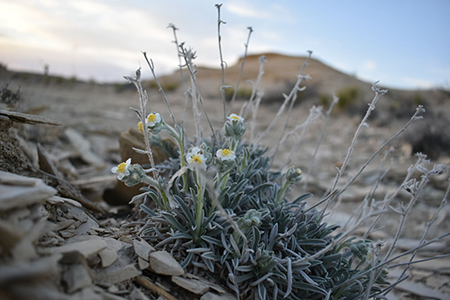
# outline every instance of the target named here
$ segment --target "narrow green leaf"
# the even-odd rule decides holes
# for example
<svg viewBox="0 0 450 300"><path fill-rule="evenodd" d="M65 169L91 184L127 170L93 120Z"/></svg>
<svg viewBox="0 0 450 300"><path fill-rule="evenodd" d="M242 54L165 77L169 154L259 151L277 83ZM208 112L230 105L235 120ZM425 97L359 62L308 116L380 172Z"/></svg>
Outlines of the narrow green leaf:
<svg viewBox="0 0 450 300"><path fill-rule="evenodd" d="M313 196L313 194L309 193L305 193L307 194L304 194L295 199L292 203L296 204L305 200Z"/></svg>
<svg viewBox="0 0 450 300"><path fill-rule="evenodd" d="M244 272L251 272L255 270L255 266L249 265L241 265L243 266L239 266L235 268L237 271Z"/></svg>
<svg viewBox="0 0 450 300"><path fill-rule="evenodd" d="M298 281L294 281L293 283L293 287L297 289L303 290L310 291L314 292L319 293L326 296L327 294L327 293L324 289L302 282Z"/></svg>
<svg viewBox="0 0 450 300"><path fill-rule="evenodd" d="M187 229L183 227L173 215L167 212L162 212L162 216L168 221L169 221L171 225L182 232L188 231L187 230Z"/></svg>
<svg viewBox="0 0 450 300"><path fill-rule="evenodd" d="M170 238L175 239L186 239L190 240L193 239L193 236L189 234L181 232L178 232L176 233Z"/></svg>
<svg viewBox="0 0 450 300"><path fill-rule="evenodd" d="M155 217L159 215L144 204L141 204L140 207L143 211L152 217Z"/></svg>
<svg viewBox="0 0 450 300"><path fill-rule="evenodd" d="M191 224L195 224L195 219L191 211L186 204L186 202L180 197L176 195L174 195L174 198L179 205L185 216L189 222Z"/></svg>
<svg viewBox="0 0 450 300"><path fill-rule="evenodd" d="M250 284L251 286L255 286L259 284L261 284L267 279L273 275L273 273L268 273L266 274L260 278L259 278L255 281Z"/></svg>
<svg viewBox="0 0 450 300"><path fill-rule="evenodd" d="M262 283L258 285L258 294L261 300L265 300L267 296L267 291L264 285Z"/></svg>
<svg viewBox="0 0 450 300"><path fill-rule="evenodd" d="M194 254L192 253L188 253L188 254L183 262L180 263L180 265L181 265L183 269L188 266L191 262L194 256Z"/></svg>
<svg viewBox="0 0 450 300"><path fill-rule="evenodd" d="M186 252L191 253L199 254L202 253L207 252L212 250L209 248L190 248L192 249L187 249Z"/></svg>
<svg viewBox="0 0 450 300"><path fill-rule="evenodd" d="M256 193L264 189L266 189L271 187L275 184L271 182L267 182L263 184L261 184L255 188L248 192L246 193L249 195Z"/></svg>
<svg viewBox="0 0 450 300"><path fill-rule="evenodd" d="M222 256L216 255L212 252L210 250L209 252L205 252L201 254L202 257L206 259L208 259L214 261L220 261L221 257Z"/></svg>
<svg viewBox="0 0 450 300"><path fill-rule="evenodd" d="M201 239L207 242L215 245L221 247L223 246L221 241L217 239L207 235L203 235L202 234Z"/></svg>
<svg viewBox="0 0 450 300"><path fill-rule="evenodd" d="M328 243L324 240L320 239L306 239L302 240L298 240L297 242L298 244L303 246L307 245L312 246L326 246L327 244Z"/></svg>
<svg viewBox="0 0 450 300"><path fill-rule="evenodd" d="M256 276L255 275L254 273L247 273L247 274L236 276L234 276L234 282L237 284L251 279Z"/></svg>

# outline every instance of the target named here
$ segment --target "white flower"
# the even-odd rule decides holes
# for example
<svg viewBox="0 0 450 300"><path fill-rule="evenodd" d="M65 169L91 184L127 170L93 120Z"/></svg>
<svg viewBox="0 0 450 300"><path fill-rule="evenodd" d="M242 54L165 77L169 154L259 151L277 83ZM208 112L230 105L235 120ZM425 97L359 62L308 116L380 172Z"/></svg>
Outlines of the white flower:
<svg viewBox="0 0 450 300"><path fill-rule="evenodd" d="M203 155L203 149L200 148L196 146L195 146L191 148L189 152L191 154L199 154Z"/></svg>
<svg viewBox="0 0 450 300"><path fill-rule="evenodd" d="M198 166L202 167L206 166L206 163L204 154L202 149L198 147L192 147L188 153L187 152L186 159L187 163L191 166Z"/></svg>
<svg viewBox="0 0 450 300"><path fill-rule="evenodd" d="M130 173L128 169L131 163L131 158L130 158L125 162L123 162L117 166L112 168L111 171L116 174L118 179L121 180L126 176L129 176L130 174Z"/></svg>
<svg viewBox="0 0 450 300"><path fill-rule="evenodd" d="M222 161L233 160L236 158L234 151L227 149L220 149L216 151L216 156L222 160Z"/></svg>
<svg viewBox="0 0 450 300"><path fill-rule="evenodd" d="M244 119L244 118L240 116L235 114L232 114L228 117L227 118L228 120L234 123L234 122L243 123Z"/></svg>
<svg viewBox="0 0 450 300"><path fill-rule="evenodd" d="M189 165L194 167L196 166L200 167L204 167L206 165L205 160L203 155L197 154L193 154L188 161L188 163Z"/></svg>
<svg viewBox="0 0 450 300"><path fill-rule="evenodd" d="M162 120L160 115L159 113L151 112L147 117L147 123L148 127L152 128L159 124Z"/></svg>

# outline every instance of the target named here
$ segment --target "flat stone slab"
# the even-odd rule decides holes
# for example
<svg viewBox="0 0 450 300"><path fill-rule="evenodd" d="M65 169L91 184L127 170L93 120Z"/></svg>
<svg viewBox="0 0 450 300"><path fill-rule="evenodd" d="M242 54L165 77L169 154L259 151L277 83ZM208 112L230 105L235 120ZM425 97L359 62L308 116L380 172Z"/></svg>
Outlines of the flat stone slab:
<svg viewBox="0 0 450 300"><path fill-rule="evenodd" d="M150 253L150 266L153 271L158 274L174 276L184 275L184 271L180 264L166 251L159 251Z"/></svg>
<svg viewBox="0 0 450 300"><path fill-rule="evenodd" d="M40 179L36 178L32 178L14 174L8 172L0 171L0 190L2 191L0 194L0 210L6 210L14 208L19 208L38 203L43 203L48 198L58 193L55 189L47 185Z"/></svg>
<svg viewBox="0 0 450 300"><path fill-rule="evenodd" d="M136 254L143 259L148 261L149 259L150 253L156 251L155 249L144 240L140 239L141 240L135 239L134 238L133 243L134 249Z"/></svg>
<svg viewBox="0 0 450 300"><path fill-rule="evenodd" d="M78 242L62 245L64 246L49 248L43 248L39 250L40 253L45 254L65 253L72 252L76 251L81 253L85 258L93 254L96 254L103 250L107 248L107 243L97 237L89 240Z"/></svg>
<svg viewBox="0 0 450 300"><path fill-rule="evenodd" d="M2 115L6 116L15 122L25 123L32 124L42 124L58 126L63 124L62 123L50 120L48 118L41 116L37 115L27 114L17 112L2 110L0 110L0 115Z"/></svg>
<svg viewBox="0 0 450 300"><path fill-rule="evenodd" d="M106 269L101 272L97 272L97 275L95 281L98 282L106 283L110 284L114 284L130 279L134 278L140 275L141 275L141 271L137 269L134 265L133 263L122 268L118 268L111 270Z"/></svg>
<svg viewBox="0 0 450 300"><path fill-rule="evenodd" d="M111 265L118 259L118 255L116 251L108 249L103 249L98 253L101 259L102 267L107 267Z"/></svg>
<svg viewBox="0 0 450 300"><path fill-rule="evenodd" d="M64 131L66 136L70 142L77 150L82 159L87 163L96 166L104 166L105 162L102 158L92 151L91 144L81 133L76 130L72 128L69 128Z"/></svg>
<svg viewBox="0 0 450 300"><path fill-rule="evenodd" d="M210 292L208 292L201 297L200 300L236 300L236 296L233 295L229 293L224 294L220 295Z"/></svg>
<svg viewBox="0 0 450 300"><path fill-rule="evenodd" d="M63 278L67 285L67 290L70 294L83 288L86 287L90 286L92 284L92 280L86 267L80 264L76 264L69 267L69 269L64 273Z"/></svg>
<svg viewBox="0 0 450 300"><path fill-rule="evenodd" d="M172 276L172 281L179 286L193 293L198 295L202 295L206 293L210 288L210 285L195 279L183 278L185 277L177 276Z"/></svg>

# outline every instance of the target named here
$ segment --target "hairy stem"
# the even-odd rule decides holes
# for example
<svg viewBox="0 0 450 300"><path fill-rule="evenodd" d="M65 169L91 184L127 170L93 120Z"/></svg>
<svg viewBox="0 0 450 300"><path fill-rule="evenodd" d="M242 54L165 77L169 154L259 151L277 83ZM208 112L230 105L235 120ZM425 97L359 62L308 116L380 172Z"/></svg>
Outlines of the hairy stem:
<svg viewBox="0 0 450 300"><path fill-rule="evenodd" d="M307 187L311 171L312 171L315 161L316 156L323 140L324 139L330 117L332 110L339 100L339 98L334 95L333 96L333 100L329 108L326 113L326 116L325 123L322 130L321 134L315 149L310 162L307 173L304 183L303 187L303 191L305 191Z"/></svg>
<svg viewBox="0 0 450 300"><path fill-rule="evenodd" d="M154 78L159 88L159 90L162 94L167 106L174 125L176 124L176 122L175 117L168 100L163 88L162 87L155 73L155 70L154 65L152 60L147 58L147 56L146 52L143 52L143 54L146 60Z"/></svg>
<svg viewBox="0 0 450 300"><path fill-rule="evenodd" d="M239 73L238 78L234 92L230 103L229 110L227 114L230 114L232 111L233 106L238 92L240 83L242 76L245 63L247 57L248 47L248 46L250 39L251 34L253 31L252 27L248 27L249 31L247 42L243 45L245 46L245 50Z"/></svg>
<svg viewBox="0 0 450 300"><path fill-rule="evenodd" d="M447 204L450 193L450 185L449 185L440 205L432 219L428 222L427 223L427 227L418 245L422 245L425 241L425 239L430 229L436 220L439 214L446 204ZM416 249L412 255L411 259L406 264L407 267L405 268L399 278L402 278L410 267L410 266L414 261L414 259L418 251ZM420 262L428 260L428 259L424 260L417 261L415 262ZM384 293L385 295L391 290L389 290ZM450 255L450 254L446 254L445 256L446 256Z"/></svg>
<svg viewBox="0 0 450 300"><path fill-rule="evenodd" d="M262 138L269 132L270 132L275 125L278 121L285 109L288 103L291 102L294 97L294 93L296 95L301 83L302 83L305 78L302 74L303 74L304 70L307 65L312 53L312 51L308 51L309 54L302 67L297 78L297 80L293 88L288 96L285 95L285 99L282 105L278 111L276 116L275 117L263 133L262 132L254 142L255 144L259 144Z"/></svg>
<svg viewBox="0 0 450 300"><path fill-rule="evenodd" d="M352 140L351 145L348 150L343 163L340 169L338 169L333 186L331 189L332 191L335 190L341 177L343 174L349 162L358 138L360 133L363 128L367 127L367 121L371 114L374 109L375 111L376 104L381 96L388 92L386 90L382 90L377 87L375 82L372 87L372 89L375 93L375 95L367 110L365 115L357 128ZM342 193L344 189L338 193L333 197L329 198L323 211L322 210L322 215L323 215L331 203ZM367 163L361 168L360 172L362 172L369 162L377 155L379 151L377 151ZM357 178L355 176L353 180ZM360 173L356 174L359 175Z"/></svg>
<svg viewBox="0 0 450 300"><path fill-rule="evenodd" d="M191 52L189 55L187 50L185 49L183 43L180 47L188 69L190 74L192 85L192 90L191 94L193 101L194 110L197 127L197 144L199 144L201 140L201 132L200 119L200 115L197 108L197 101L200 102L206 118L211 130L211 135L213 139L213 146L216 142L216 138L214 130L203 102L203 99L199 92L198 86L195 74L194 65L192 61L195 57L195 53ZM214 145L213 148L214 150Z"/></svg>
<svg viewBox="0 0 450 300"><path fill-rule="evenodd" d="M182 138L183 148L185 145L185 136L186 132L185 127L185 120L187 113L187 109L189 101L189 95L188 97L187 87L184 78L181 55L179 53L179 45L176 30L178 30L174 24L170 23L168 27L172 28L173 29L174 41L173 41L175 44L179 63L180 81L182 85L185 97L185 103L182 120Z"/></svg>
<svg viewBox="0 0 450 300"><path fill-rule="evenodd" d="M226 122L226 108L225 89L225 63L223 59L222 48L221 42L222 38L221 36L220 29L221 24L226 24L226 22L222 21L220 17L220 9L222 5L223 4L216 4L215 6L217 7L218 13L218 46L220 58L222 75L222 84L220 89L222 97L223 107L223 112L224 122Z"/></svg>

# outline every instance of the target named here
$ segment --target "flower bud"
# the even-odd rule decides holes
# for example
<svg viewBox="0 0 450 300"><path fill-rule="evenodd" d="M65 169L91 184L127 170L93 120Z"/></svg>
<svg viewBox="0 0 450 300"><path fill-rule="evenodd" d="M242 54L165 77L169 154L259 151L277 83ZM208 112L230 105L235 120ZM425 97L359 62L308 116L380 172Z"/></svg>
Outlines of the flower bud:
<svg viewBox="0 0 450 300"><path fill-rule="evenodd" d="M233 138L240 138L245 132L247 127L247 123L244 123L244 118L241 117L235 114L231 114L227 119L228 119L225 124L224 126L224 130L225 136Z"/></svg>
<svg viewBox="0 0 450 300"><path fill-rule="evenodd" d="M262 213L254 209L249 209L246 213L242 218L238 220L238 224L241 229L245 230L253 226L257 227L261 225L262 221L261 220Z"/></svg>
<svg viewBox="0 0 450 300"><path fill-rule="evenodd" d="M286 173L286 177L287 181L291 183L295 183L301 180L301 178L302 172L300 168L296 168L292 167L291 168L290 167Z"/></svg>

